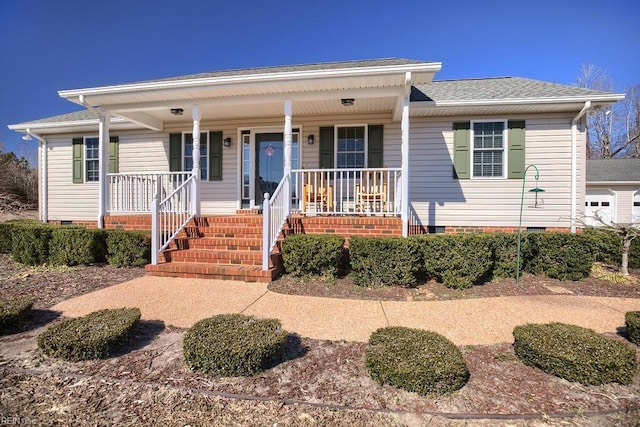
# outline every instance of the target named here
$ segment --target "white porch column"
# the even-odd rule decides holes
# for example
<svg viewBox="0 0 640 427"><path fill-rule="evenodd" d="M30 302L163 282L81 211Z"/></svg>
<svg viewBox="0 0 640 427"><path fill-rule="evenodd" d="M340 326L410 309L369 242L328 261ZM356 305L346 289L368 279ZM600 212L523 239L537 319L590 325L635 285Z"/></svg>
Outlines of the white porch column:
<svg viewBox="0 0 640 427"><path fill-rule="evenodd" d="M411 84L411 72L406 72L405 77L405 85L402 100L401 138L401 146L402 170L401 181L402 193L401 208L402 236L407 237L409 233L409 217L410 213L409 192L409 132L410 128L409 115Z"/></svg>
<svg viewBox="0 0 640 427"><path fill-rule="evenodd" d="M109 162L109 143L110 139L109 134L110 112L106 111L100 111L99 116L99 184L99 209L97 221L98 228L104 228L104 218L106 214L107 206L107 190L108 183L107 178L107 174Z"/></svg>
<svg viewBox="0 0 640 427"><path fill-rule="evenodd" d="M193 161L192 173L195 177L194 179L192 199L192 210L195 216L199 217L201 213L200 186L200 123L201 117L198 103L192 106L193 129L192 133L193 137L192 141L193 143L192 157Z"/></svg>
<svg viewBox="0 0 640 427"><path fill-rule="evenodd" d="M285 123L284 128L284 176L291 178L292 160L292 103L291 99L285 99L284 104ZM290 211L291 195L291 187L289 184L285 189L287 195L284 208L288 215Z"/></svg>

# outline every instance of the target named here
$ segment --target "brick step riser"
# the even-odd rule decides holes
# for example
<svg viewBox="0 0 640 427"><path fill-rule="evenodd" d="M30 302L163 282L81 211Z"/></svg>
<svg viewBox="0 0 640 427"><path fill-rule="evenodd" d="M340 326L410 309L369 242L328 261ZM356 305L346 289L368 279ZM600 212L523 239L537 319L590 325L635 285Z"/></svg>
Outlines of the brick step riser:
<svg viewBox="0 0 640 427"><path fill-rule="evenodd" d="M278 275L283 267L273 268L267 271L263 271L258 267L223 266L179 263L172 264L148 265L145 269L147 274L155 276L195 278L229 280L240 280L250 282L269 282Z"/></svg>

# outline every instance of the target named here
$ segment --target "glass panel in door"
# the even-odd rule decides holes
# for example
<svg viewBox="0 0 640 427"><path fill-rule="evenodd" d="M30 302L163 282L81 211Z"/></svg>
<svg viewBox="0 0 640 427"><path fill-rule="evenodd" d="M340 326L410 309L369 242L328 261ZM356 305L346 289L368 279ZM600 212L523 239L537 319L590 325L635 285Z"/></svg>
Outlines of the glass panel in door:
<svg viewBox="0 0 640 427"><path fill-rule="evenodd" d="M255 136L256 157L255 166L256 171L255 176L255 202L259 207L264 200L264 193L272 194L277 187L283 177L284 165L284 145L282 133L262 133Z"/></svg>

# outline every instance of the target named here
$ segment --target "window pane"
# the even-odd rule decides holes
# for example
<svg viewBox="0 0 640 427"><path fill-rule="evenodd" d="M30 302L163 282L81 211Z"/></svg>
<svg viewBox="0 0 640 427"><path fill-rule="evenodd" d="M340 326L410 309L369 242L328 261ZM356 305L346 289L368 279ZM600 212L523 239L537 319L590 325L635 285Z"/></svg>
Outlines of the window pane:
<svg viewBox="0 0 640 427"><path fill-rule="evenodd" d="M365 165L365 152L366 150L364 137L365 131L364 127L340 127L338 130L337 153L337 168L363 168Z"/></svg>

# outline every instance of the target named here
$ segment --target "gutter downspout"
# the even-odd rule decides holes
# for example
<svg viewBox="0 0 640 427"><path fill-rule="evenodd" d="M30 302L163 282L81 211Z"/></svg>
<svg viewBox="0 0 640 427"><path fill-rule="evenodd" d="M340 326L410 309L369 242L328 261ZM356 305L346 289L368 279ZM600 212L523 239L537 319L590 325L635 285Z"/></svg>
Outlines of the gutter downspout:
<svg viewBox="0 0 640 427"><path fill-rule="evenodd" d="M111 116L108 111L103 111L90 105L86 100L85 95L79 95L79 102L88 109L94 112L98 115L99 119L99 185L97 227L101 229L105 227L104 218L106 215L107 186L108 153L109 139L109 127Z"/></svg>
<svg viewBox="0 0 640 427"><path fill-rule="evenodd" d="M577 121L591 108L591 101L586 101L582 109L574 118L571 125L571 201L571 210L570 219L571 223L570 228L571 233L576 233L577 207ZM583 175L585 172L583 169Z"/></svg>
<svg viewBox="0 0 640 427"><path fill-rule="evenodd" d="M47 176L48 166L48 150L47 141L43 138L36 134L32 133L30 128L26 128L26 135L37 140L41 143L41 147L42 151L40 161L40 186L41 196L39 197L41 222L46 223L48 222L48 180Z"/></svg>

